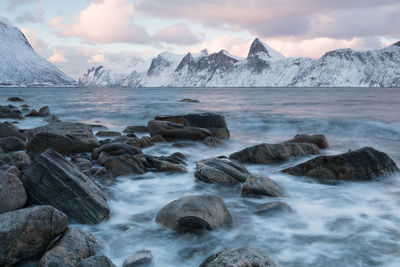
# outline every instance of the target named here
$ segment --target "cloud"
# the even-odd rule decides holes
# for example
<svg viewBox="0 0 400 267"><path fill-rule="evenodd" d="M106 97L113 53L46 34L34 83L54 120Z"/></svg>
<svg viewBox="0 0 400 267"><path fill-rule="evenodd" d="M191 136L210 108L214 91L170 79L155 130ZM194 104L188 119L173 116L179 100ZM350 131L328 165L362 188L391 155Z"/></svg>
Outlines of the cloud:
<svg viewBox="0 0 400 267"><path fill-rule="evenodd" d="M192 45L196 43L200 42L200 38L190 30L190 29L187 25L183 23L178 23L180 24L175 24L171 26L168 26L159 31L153 36L154 40L161 42L172 44L183 45Z"/></svg>
<svg viewBox="0 0 400 267"><path fill-rule="evenodd" d="M134 6L127 0L98 0L96 1L91 1L89 5L77 15L77 20L71 24L64 23L64 17L58 17L54 18L50 21L50 25L57 28L62 36L67 37L78 37L93 41L104 43L114 43L118 42L129 43L144 43L149 41L149 37L144 27L132 23L134 12Z"/></svg>
<svg viewBox="0 0 400 267"><path fill-rule="evenodd" d="M37 3L37 0L10 0L9 3L8 7L6 8L9 10L13 10L21 6L25 6L24 5Z"/></svg>
<svg viewBox="0 0 400 267"><path fill-rule="evenodd" d="M210 41L205 41L198 45L191 47L190 50L193 54L194 53L198 52L203 49L207 49L209 53L214 53L218 52L223 49L228 51L233 54L240 57L246 57L250 46L253 40L246 40L242 38L234 36L226 35L221 35L223 36L218 36L214 38Z"/></svg>
<svg viewBox="0 0 400 267"><path fill-rule="evenodd" d="M42 55L46 57L50 52L48 49L48 43L44 42L39 36L40 35L39 30L35 29L31 29L26 27L21 29L22 32L25 36L35 51Z"/></svg>
<svg viewBox="0 0 400 267"><path fill-rule="evenodd" d="M40 9L34 12L25 12L21 14L16 17L16 22L19 23L39 23L44 22L44 10L42 9Z"/></svg>
<svg viewBox="0 0 400 267"><path fill-rule="evenodd" d="M53 51L53 53L47 60L52 63L56 63L67 62L69 61L60 53L56 51Z"/></svg>

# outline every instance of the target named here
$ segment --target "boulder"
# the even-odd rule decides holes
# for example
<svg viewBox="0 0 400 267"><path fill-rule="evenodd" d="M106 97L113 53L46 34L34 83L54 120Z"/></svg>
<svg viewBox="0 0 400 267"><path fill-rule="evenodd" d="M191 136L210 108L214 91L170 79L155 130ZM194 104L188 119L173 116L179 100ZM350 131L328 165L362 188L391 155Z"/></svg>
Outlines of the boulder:
<svg viewBox="0 0 400 267"><path fill-rule="evenodd" d="M40 154L27 169L22 179L30 201L35 204L50 205L65 213L73 222L95 224L100 222L109 215L109 209L103 193L91 179L79 171L77 167L55 151L50 149L45 152Z"/></svg>
<svg viewBox="0 0 400 267"><path fill-rule="evenodd" d="M189 127L204 128L210 130L213 136L222 139L228 139L230 136L228 128L224 116L216 113L201 113L199 114L191 114L171 116L159 116L155 118L155 120L168 121L178 123L185 126Z"/></svg>
<svg viewBox="0 0 400 267"><path fill-rule="evenodd" d="M154 145L153 141L151 140L152 138L148 136L144 136L140 138L128 138L128 139L124 141L124 143L138 148L145 148L150 147ZM158 142L158 140L155 141ZM154 136L153 138L155 138ZM165 141L164 139L163 141Z"/></svg>
<svg viewBox="0 0 400 267"><path fill-rule="evenodd" d="M25 116L30 117L28 116L37 117L47 117L51 115L50 110L48 106L45 106L41 108L39 109L41 110L37 111L34 109L33 109Z"/></svg>
<svg viewBox="0 0 400 267"><path fill-rule="evenodd" d="M19 97L10 97L6 99L8 100L6 101L11 102L24 102L24 99Z"/></svg>
<svg viewBox="0 0 400 267"><path fill-rule="evenodd" d="M260 205L255 209L254 214L259 215L263 215L272 216L278 213L289 213L293 211L289 205L283 202L275 201L271 202L270 202L263 204Z"/></svg>
<svg viewBox="0 0 400 267"><path fill-rule="evenodd" d="M63 235L53 246L53 247L42 256L39 262L39 267L49 267L53 266L68 267L74 267L84 259L95 255L95 251L98 246L97 242L94 236L79 229L73 228L69 228Z"/></svg>
<svg viewBox="0 0 400 267"><path fill-rule="evenodd" d="M40 153L49 148L57 151L62 154L68 154L86 152L91 152L92 150L100 145L98 141L88 126L80 123L60 122L52 122L47 125L26 131L29 138L27 150L37 153Z"/></svg>
<svg viewBox="0 0 400 267"><path fill-rule="evenodd" d="M109 170L114 177L119 176L131 174L143 174L147 171L141 159L131 155L123 154L125 155L115 156L104 156L104 159L101 159L101 163ZM101 155L105 154L103 152Z"/></svg>
<svg viewBox="0 0 400 267"><path fill-rule="evenodd" d="M320 153L319 148L315 144L305 143L291 143L269 144L265 143L246 148L238 152L235 152L228 157L243 163L269 164L281 162L287 160L292 157L295 157L311 155L315 155Z"/></svg>
<svg viewBox="0 0 400 267"><path fill-rule="evenodd" d="M222 144L222 141L219 139L215 137L209 136L210 137L206 137L203 141L204 144L211 147L216 147Z"/></svg>
<svg viewBox="0 0 400 267"><path fill-rule="evenodd" d="M159 135L154 135L156 136L152 136L150 139L150 142L153 143L166 142L166 140L163 136Z"/></svg>
<svg viewBox="0 0 400 267"><path fill-rule="evenodd" d="M150 250L140 250L138 251L137 251L131 255L126 259L125 260L123 264L123 267L133 267L142 266L150 264L153 258L152 254Z"/></svg>
<svg viewBox="0 0 400 267"><path fill-rule="evenodd" d="M218 195L194 195L181 198L171 202L161 209L156 216L156 221L171 229L186 232L190 232L202 230L213 230L219 227L226 226L230 226L232 223L232 217L223 200Z"/></svg>
<svg viewBox="0 0 400 267"><path fill-rule="evenodd" d="M271 197L279 197L283 195L283 189L271 179L269 177L257 175L255 176L249 176L244 184L242 188L242 195L245 196L259 195L263 195Z"/></svg>
<svg viewBox="0 0 400 267"><path fill-rule="evenodd" d="M154 121L149 121L148 126L151 137L159 135L167 139L173 140L176 139L198 140L202 140L208 136L210 136L213 134L209 130L202 128L185 126L181 124L167 121L162 121L152 120Z"/></svg>
<svg viewBox="0 0 400 267"><path fill-rule="evenodd" d="M178 102L193 103L198 103L201 101L197 100L188 98L185 98L178 101Z"/></svg>
<svg viewBox="0 0 400 267"><path fill-rule="evenodd" d="M165 171L180 172L185 173L186 171L185 167L182 165L187 165L184 161L177 157L172 156L164 157L159 157L146 155L146 159L150 164L149 168L154 168L157 170L161 171Z"/></svg>
<svg viewBox="0 0 400 267"><path fill-rule="evenodd" d="M89 169L84 171L84 173L99 183L103 186L107 186L110 185L116 181L112 174L103 167L93 167Z"/></svg>
<svg viewBox="0 0 400 267"><path fill-rule="evenodd" d="M98 131L96 134L96 136L103 137L111 137L120 136L121 134L121 133L114 131Z"/></svg>
<svg viewBox="0 0 400 267"><path fill-rule="evenodd" d="M1 106L0 104L0 118L20 119L24 119L24 118L20 110L16 107L12 105L5 106Z"/></svg>
<svg viewBox="0 0 400 267"><path fill-rule="evenodd" d="M25 136L20 133L18 128L15 126L9 123L1 123L0 121L0 138L9 137L16 137L24 141L26 140Z"/></svg>
<svg viewBox="0 0 400 267"><path fill-rule="evenodd" d="M137 148L127 144L119 143L108 143L94 149L92 152L92 159L97 160L100 154L100 153L105 152L108 156L112 156L129 155L135 155L140 154L143 152L141 150Z"/></svg>
<svg viewBox="0 0 400 267"><path fill-rule="evenodd" d="M14 151L16 152L11 152L7 154L12 158L13 161L13 165L22 171L25 171L27 167L31 164L31 160L29 155L24 151Z"/></svg>
<svg viewBox="0 0 400 267"><path fill-rule="evenodd" d="M263 267L278 267L279 265L274 262L261 251L259 249L248 246L238 247L233 248L225 249L209 257L204 261L200 265L200 267L218 267L222 266L227 267L248 267L252 266Z"/></svg>
<svg viewBox="0 0 400 267"><path fill-rule="evenodd" d="M316 145L321 149L325 149L329 148L329 144L325 136L321 134L317 134L313 135L309 134L298 134L293 138L287 141L287 142L300 143L311 143Z"/></svg>
<svg viewBox="0 0 400 267"><path fill-rule="evenodd" d="M10 266L22 260L30 258L43 252L52 240L62 233L67 228L68 222L67 216L51 206L35 206L8 212L0 215L0 266Z"/></svg>
<svg viewBox="0 0 400 267"><path fill-rule="evenodd" d="M0 214L17 209L21 208L25 205L27 198L26 192L22 183L19 178L10 173L7 173L3 171L0 171Z"/></svg>
<svg viewBox="0 0 400 267"><path fill-rule="evenodd" d="M208 159L202 160L196 163L196 168L195 177L200 180L207 183L217 183L221 184L226 183L241 183L246 181L250 174L246 168L239 162L225 158L212 158Z"/></svg>
<svg viewBox="0 0 400 267"><path fill-rule="evenodd" d="M10 152L22 150L26 150L26 145L24 141L23 141L19 138L15 136L9 136L11 137L6 137L0 138L0 147L3 151L7 153Z"/></svg>
<svg viewBox="0 0 400 267"><path fill-rule="evenodd" d="M144 133L148 132L148 127L146 126L130 126L126 127L123 131L125 133Z"/></svg>
<svg viewBox="0 0 400 267"><path fill-rule="evenodd" d="M80 263L75 266L77 267L116 267L109 258L103 255L95 255L82 260Z"/></svg>
<svg viewBox="0 0 400 267"><path fill-rule="evenodd" d="M360 149L337 155L331 156L320 156L303 163L296 166L285 169L283 172L297 176L306 176L317 179L326 180L365 181L369 181L382 175L389 174L399 171L394 161L385 153L378 151L371 147L365 147Z"/></svg>

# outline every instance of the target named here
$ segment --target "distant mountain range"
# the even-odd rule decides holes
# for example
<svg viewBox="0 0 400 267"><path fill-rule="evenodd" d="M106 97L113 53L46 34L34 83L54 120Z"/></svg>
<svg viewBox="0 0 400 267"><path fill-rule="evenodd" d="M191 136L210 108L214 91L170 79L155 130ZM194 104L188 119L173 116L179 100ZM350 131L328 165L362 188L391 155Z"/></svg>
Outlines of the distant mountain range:
<svg viewBox="0 0 400 267"><path fill-rule="evenodd" d="M154 58L146 60L138 58L131 58L122 64L115 63L108 66L94 66L79 78L77 83L50 63L36 54L23 34L17 29L0 22L0 86L70 86L93 87L400 87L400 41L383 49L359 52L349 49L341 49L329 52L319 59L314 59L302 57L293 57L287 58L267 45L257 38L251 44L247 58L239 58L224 50L210 54L205 49L197 54L188 53L184 56L166 52L160 54Z"/></svg>

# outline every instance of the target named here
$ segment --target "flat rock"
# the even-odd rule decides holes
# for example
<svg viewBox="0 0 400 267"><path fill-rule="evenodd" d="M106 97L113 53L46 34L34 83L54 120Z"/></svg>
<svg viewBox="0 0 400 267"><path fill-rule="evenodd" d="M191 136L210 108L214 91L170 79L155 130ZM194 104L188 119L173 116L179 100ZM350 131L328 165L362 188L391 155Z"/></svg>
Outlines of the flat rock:
<svg viewBox="0 0 400 267"><path fill-rule="evenodd" d="M278 267L279 265L274 262L261 251L259 249L248 246L238 247L233 248L225 249L207 258L199 267L222 267L220 266L229 267Z"/></svg>
<svg viewBox="0 0 400 267"><path fill-rule="evenodd" d="M123 264L123 267L133 267L142 266L150 264L153 258L152 254L150 250L140 250L127 257Z"/></svg>
<svg viewBox="0 0 400 267"><path fill-rule="evenodd" d="M185 126L181 124L167 121L162 121L154 120L148 122L148 126L151 137L159 135L167 139L173 140L177 139L184 140L202 140L208 136L210 136L213 134L209 130L202 128Z"/></svg>
<svg viewBox="0 0 400 267"><path fill-rule="evenodd" d="M125 133L144 133L148 132L148 127L146 126L130 126L126 127L123 131Z"/></svg>
<svg viewBox="0 0 400 267"><path fill-rule="evenodd" d="M298 134L293 138L287 141L287 142L302 143L311 143L316 145L321 149L325 149L329 148L329 144L325 136L321 134L313 134L315 135L307 134Z"/></svg>
<svg viewBox="0 0 400 267"><path fill-rule="evenodd" d="M10 97L6 99L8 100L6 101L13 102L24 102L24 99L20 97Z"/></svg>
<svg viewBox="0 0 400 267"><path fill-rule="evenodd" d="M1 123L0 121L0 138L11 137L17 137L23 141L27 140L26 139L25 136L20 133L18 128L15 126L9 123Z"/></svg>
<svg viewBox="0 0 400 267"><path fill-rule="evenodd" d="M24 117L19 109L13 105L3 106L0 105L0 118L20 119L24 119Z"/></svg>
<svg viewBox="0 0 400 267"><path fill-rule="evenodd" d="M279 197L283 195L283 189L276 183L271 179L269 177L257 175L253 175L248 177L242 188L242 195L245 196L259 195L263 195L271 197Z"/></svg>
<svg viewBox="0 0 400 267"><path fill-rule="evenodd" d="M121 134L121 133L114 131L98 131L96 134L96 136L103 137L111 137L120 136Z"/></svg>
<svg viewBox="0 0 400 267"><path fill-rule="evenodd" d="M80 123L60 122L52 122L47 125L26 131L29 138L27 150L37 153L40 153L50 148L62 154L68 154L86 152L91 152L92 150L100 145L97 139L93 134L91 129L86 125Z"/></svg>
<svg viewBox="0 0 400 267"><path fill-rule="evenodd" d="M8 212L0 215L0 266L10 266L22 260L28 259L43 252L52 240L62 233L67 228L68 222L67 216L51 206L35 206Z"/></svg>
<svg viewBox="0 0 400 267"><path fill-rule="evenodd" d="M73 228L69 228L63 235L60 240L55 243L52 248L43 255L39 262L39 267L49 267L53 266L68 267L74 267L84 259L95 255L95 249L99 246L94 236L90 234L79 229Z"/></svg>
<svg viewBox="0 0 400 267"><path fill-rule="evenodd" d="M142 154L141 150L133 146L127 144L121 143L109 143L101 146L93 150L91 155L93 160L97 160L100 154L103 152L107 153L108 156L132 155Z"/></svg>
<svg viewBox="0 0 400 267"><path fill-rule="evenodd" d="M360 149L337 155L331 156L320 156L303 163L296 166L285 169L283 172L297 176L305 176L317 179L326 180L365 181L370 181L382 175L389 174L399 171L399 170L395 163L387 154L370 147L365 147Z"/></svg>
<svg viewBox="0 0 400 267"><path fill-rule="evenodd" d="M40 154L27 169L22 177L22 181L27 192L30 200L33 204L51 205L63 212L74 222L82 223L95 224L100 222L109 215L110 210L108 206L103 193L92 180L82 173L75 165L68 161L61 155L50 149L45 152Z"/></svg>
<svg viewBox="0 0 400 267"><path fill-rule="evenodd" d="M274 202L270 202L260 205L255 209L254 214L259 215L263 215L272 216L279 213L289 213L293 211L289 205L283 202L277 201L272 201Z"/></svg>
<svg viewBox="0 0 400 267"><path fill-rule="evenodd" d="M80 263L75 266L77 267L116 267L109 258L103 255L95 255L82 260Z"/></svg>
<svg viewBox="0 0 400 267"><path fill-rule="evenodd" d="M19 178L12 174L4 172L5 171L0 171L0 214L17 209L21 208L26 204L27 198L26 192L22 183Z"/></svg>
<svg viewBox="0 0 400 267"><path fill-rule="evenodd" d="M232 223L232 217L223 200L218 195L195 195L191 196L188 196L171 202L161 209L156 216L156 221L171 229L186 232L191 232L203 230L213 230L219 227L226 226L230 226Z"/></svg>
<svg viewBox="0 0 400 267"><path fill-rule="evenodd" d="M233 160L225 158L211 158L209 159L202 160L196 163L196 168L195 177L203 182L224 184L225 183L241 183L245 182L250 175L248 171L240 162Z"/></svg>
<svg viewBox="0 0 400 267"><path fill-rule="evenodd" d="M6 137L0 138L0 148L6 153L15 151L26 150L26 145L24 141L23 141L19 138L15 136L9 136L11 137Z"/></svg>
<svg viewBox="0 0 400 267"><path fill-rule="evenodd" d="M311 155L315 155L320 153L319 148L315 144L307 143L292 143L284 142L286 143L274 144L267 144L265 143L246 148L238 152L231 154L229 158L245 163L267 164L276 163L288 160L289 158L294 157L304 156Z"/></svg>

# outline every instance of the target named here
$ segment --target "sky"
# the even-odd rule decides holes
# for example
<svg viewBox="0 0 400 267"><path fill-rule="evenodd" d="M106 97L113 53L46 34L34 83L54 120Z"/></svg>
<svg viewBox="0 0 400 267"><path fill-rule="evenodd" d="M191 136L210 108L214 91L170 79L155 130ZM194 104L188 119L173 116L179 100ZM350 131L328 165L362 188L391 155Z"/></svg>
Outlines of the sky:
<svg viewBox="0 0 400 267"><path fill-rule="evenodd" d="M258 37L275 49L288 57L301 56L319 58L326 52L341 48L352 48L356 50L379 49L400 40L400 0L201 0L0 0L0 20L21 29L36 52L73 78L78 79L89 67L122 62L132 57L150 58L164 51L185 55L188 51L195 53L205 48L211 53L224 49L237 56L246 57L253 38Z"/></svg>

